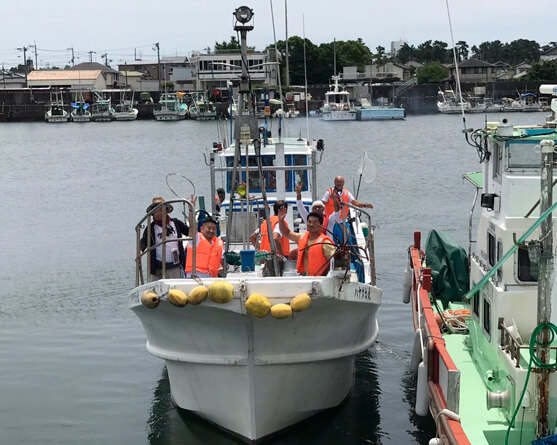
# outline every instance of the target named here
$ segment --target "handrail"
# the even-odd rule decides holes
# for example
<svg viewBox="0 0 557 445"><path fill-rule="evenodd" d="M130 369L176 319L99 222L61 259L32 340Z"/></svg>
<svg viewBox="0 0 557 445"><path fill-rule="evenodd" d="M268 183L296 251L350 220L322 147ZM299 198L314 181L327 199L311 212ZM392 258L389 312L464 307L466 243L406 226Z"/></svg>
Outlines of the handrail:
<svg viewBox="0 0 557 445"><path fill-rule="evenodd" d="M345 202L340 202L340 206L345 206L353 209L366 215L368 220L368 228L369 230L368 235L366 238L366 246L368 250L367 254L369 255L370 267L370 272L371 284L375 286L376 284L376 270L375 266L374 245L374 237L373 230L371 222L371 214L361 208Z"/></svg>
<svg viewBox="0 0 557 445"><path fill-rule="evenodd" d="M519 239L504 255L480 281L463 297L466 300L470 300L475 293L479 291L510 257L519 247L519 245L523 243L544 220L557 208L557 201L552 206L543 213L528 229Z"/></svg>
<svg viewBox="0 0 557 445"><path fill-rule="evenodd" d="M162 265L162 277L166 276L166 243L174 240L166 240L166 230L162 231L162 241L151 246L151 236L149 235L151 228L152 215L162 207L163 211L162 220L166 220L167 213L166 209L168 204L177 203L187 204L189 208L189 230L195 230L195 225L194 214L195 206L190 200L182 198L163 201L155 206L141 218L135 227L136 235L136 280L135 285L138 286L140 281L144 283L141 261L143 256L147 255L147 274L150 274L151 253L158 247L162 246L161 258L163 258ZM142 252L140 248L141 237L140 232L146 219L147 223L145 230L148 230L147 241L147 248ZM192 276L196 271L196 248L197 236L191 236L193 250L192 255Z"/></svg>

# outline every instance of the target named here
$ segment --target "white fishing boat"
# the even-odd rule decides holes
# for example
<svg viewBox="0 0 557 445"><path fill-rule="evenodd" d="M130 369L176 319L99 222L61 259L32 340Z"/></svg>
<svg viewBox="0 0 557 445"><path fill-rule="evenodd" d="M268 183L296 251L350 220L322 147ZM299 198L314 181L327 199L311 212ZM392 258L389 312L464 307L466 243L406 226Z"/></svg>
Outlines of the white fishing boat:
<svg viewBox="0 0 557 445"><path fill-rule="evenodd" d="M457 94L451 89L446 89L448 90L438 92L437 107L440 113L447 114L458 114L463 112L468 112L470 108L470 103L462 98L458 99Z"/></svg>
<svg viewBox="0 0 557 445"><path fill-rule="evenodd" d="M66 109L64 104L62 92L58 90L55 90L50 92L50 102L47 110L45 113L45 119L47 123L64 123L69 121L70 115Z"/></svg>
<svg viewBox="0 0 557 445"><path fill-rule="evenodd" d="M181 120L185 119L187 111L187 106L181 102L177 94L173 93L163 93L159 101L160 108L153 111L154 116L157 121L174 121Z"/></svg>
<svg viewBox="0 0 557 445"><path fill-rule="evenodd" d="M339 86L340 76L332 76L333 83L330 87L330 90L325 93L325 99L324 104L321 110L322 119L328 121L335 121L356 120L357 113L355 108L351 102L349 92Z"/></svg>
<svg viewBox="0 0 557 445"><path fill-rule="evenodd" d="M366 226L360 217L370 218L363 210L349 208L356 246L352 250L357 267L342 255L333 257L329 272L322 276L300 276L288 261L282 265L274 253L265 258L249 248L249 236L262 220L269 222L269 206L281 198L292 204L296 201L295 183L303 183L302 200L307 207L317 198L317 167L323 155L323 142L312 143L302 138L274 138L264 129L259 129L253 113L239 115L235 125L235 143L224 149L217 146L207 159L211 180L210 201L216 215L215 191L217 179L222 178L230 198L221 204L218 226L225 241L224 250L225 265L222 277L162 279L154 282L144 282L143 271L149 272L149 256L156 246L149 246L142 253L137 246L136 286L129 298L131 308L145 327L148 352L166 361L172 398L179 407L190 411L247 441L254 441L270 435L326 409L339 405L349 394L354 382L355 356L374 344L378 331L376 312L381 302L381 290L376 287L371 222ZM136 227L138 241L142 227L150 227L152 213L162 208L164 221L167 203L183 206L191 227L198 226L191 212L193 205L187 198L177 198L152 208ZM246 6L235 11L235 30L239 32L243 58L248 59L246 38L253 12ZM177 308L174 296L181 290L191 303L200 286L209 287L209 296L200 302ZM267 301L262 312L255 312L250 303L255 295ZM240 88L239 108L243 110L250 97L249 88ZM311 305L290 313L296 295ZM301 228L301 224L290 210L286 219L293 230ZM248 63L243 63L240 85L248 86ZM216 286L227 288L225 297L212 289ZM191 243L195 251L197 236L190 234ZM340 242L339 251L347 251L347 244ZM286 317L277 315L278 309L284 309ZM160 244L165 245L167 236L163 233ZM193 274L197 264L193 261Z"/></svg>
<svg viewBox="0 0 557 445"><path fill-rule="evenodd" d="M136 120L138 115L138 109L133 107L133 91L130 97L126 98L126 91L120 91L120 99L119 103L115 105L113 114L112 116L114 120L119 121L129 121Z"/></svg>
<svg viewBox="0 0 557 445"><path fill-rule="evenodd" d="M417 372L415 412L421 416L432 415L437 427L437 434L429 444L515 445L556 443L557 385L555 342L557 316L553 308L557 307L557 289L554 251L557 202L553 200L555 147L557 142L557 99L553 99L551 116L539 125L510 125L507 120L486 123L484 128L471 133L470 142L477 149L483 172L464 175L476 188L474 204L470 213L467 250L457 245L447 233L433 231L422 248L420 232L416 232L410 249L403 300L411 305L415 333L410 367ZM474 206L480 194L482 211L477 224L473 222ZM542 85L539 92L557 96L557 86ZM472 236L472 226L477 226L477 236Z"/></svg>
<svg viewBox="0 0 557 445"><path fill-rule="evenodd" d="M89 104L85 101L84 96L82 91L80 91L78 96L76 92L75 101L71 103L72 109L70 114L72 122L76 122L80 123L83 122L91 122L91 113L89 110Z"/></svg>
<svg viewBox="0 0 557 445"><path fill-rule="evenodd" d="M542 106L536 94L532 93L526 93L519 95L518 99L504 98L503 107L502 111L509 112L534 112L543 111Z"/></svg>
<svg viewBox="0 0 557 445"><path fill-rule="evenodd" d="M191 93L191 102L188 108L190 118L196 120L217 120L217 110L212 101L207 99L204 92L200 91L195 91Z"/></svg>
<svg viewBox="0 0 557 445"><path fill-rule="evenodd" d="M91 121L96 122L110 122L113 118L114 109L113 109L110 98L105 98L97 93L96 95L95 102L91 106Z"/></svg>

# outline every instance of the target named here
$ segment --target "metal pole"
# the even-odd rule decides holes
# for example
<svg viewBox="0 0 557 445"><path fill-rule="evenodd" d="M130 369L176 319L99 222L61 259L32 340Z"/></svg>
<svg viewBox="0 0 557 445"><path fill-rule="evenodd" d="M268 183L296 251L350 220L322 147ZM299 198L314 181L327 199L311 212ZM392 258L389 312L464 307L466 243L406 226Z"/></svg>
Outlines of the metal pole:
<svg viewBox="0 0 557 445"><path fill-rule="evenodd" d="M540 234L541 253L539 264L538 289L538 300L537 321L538 325L549 323L551 314L551 294L553 279L553 252L552 215L550 215L541 223ZM548 210L552 204L553 149L555 144L552 140L543 140L540 145L542 154L541 171L541 202L540 213ZM549 434L548 421L549 399L549 369L542 369L541 373L537 374L538 390L537 437L545 437ZM542 346L538 348L536 355L541 362L546 363L550 355L550 331L547 327L540 332L537 340Z"/></svg>
<svg viewBox="0 0 557 445"><path fill-rule="evenodd" d="M287 14L287 0L285 0L285 56L286 60L285 69L285 87L288 87L290 83L289 76L289 57L288 36Z"/></svg>
<svg viewBox="0 0 557 445"><path fill-rule="evenodd" d="M159 93L161 90L161 80L160 61L160 51L159 42L156 42L155 44L157 51L157 76L159 83Z"/></svg>

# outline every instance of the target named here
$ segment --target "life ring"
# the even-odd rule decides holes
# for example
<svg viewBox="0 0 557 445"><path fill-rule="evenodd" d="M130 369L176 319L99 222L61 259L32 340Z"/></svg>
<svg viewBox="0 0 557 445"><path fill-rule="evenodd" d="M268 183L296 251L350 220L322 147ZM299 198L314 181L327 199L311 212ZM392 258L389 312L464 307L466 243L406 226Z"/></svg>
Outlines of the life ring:
<svg viewBox="0 0 557 445"><path fill-rule="evenodd" d="M344 104L343 109L344 111L348 111L350 108L348 104Z"/></svg>
<svg viewBox="0 0 557 445"><path fill-rule="evenodd" d="M331 104L330 107L331 110L335 111L337 109L337 105L335 104Z"/></svg>

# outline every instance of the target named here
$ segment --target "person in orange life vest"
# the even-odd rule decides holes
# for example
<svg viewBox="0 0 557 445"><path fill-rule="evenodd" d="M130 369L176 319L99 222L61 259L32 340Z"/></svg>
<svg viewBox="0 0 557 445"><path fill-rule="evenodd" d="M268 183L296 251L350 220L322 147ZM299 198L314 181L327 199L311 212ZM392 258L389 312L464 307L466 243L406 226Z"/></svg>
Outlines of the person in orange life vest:
<svg viewBox="0 0 557 445"><path fill-rule="evenodd" d="M196 276L202 278L217 277L221 264L223 249L223 243L221 238L216 236L217 230L217 223L213 218L209 217L203 221L200 230L196 236ZM193 264L193 243L189 240L186 250L186 260L185 273L187 277L192 276Z"/></svg>
<svg viewBox="0 0 557 445"><path fill-rule="evenodd" d="M322 200L325 205L325 214L330 215L333 213L334 209L333 201L329 198L333 193L337 195L342 202L351 204L358 207L367 208L373 208L373 204L367 204L356 200L350 192L344 188L345 181L342 176L337 176L334 181L334 187L327 190L323 196ZM345 218L348 214L348 208L344 206L341 210L340 218Z"/></svg>
<svg viewBox="0 0 557 445"><path fill-rule="evenodd" d="M217 188L216 193L217 191L217 195L215 196L216 208L216 213L219 214L220 214L220 209L222 204L225 199L225 192L224 188Z"/></svg>
<svg viewBox="0 0 557 445"><path fill-rule="evenodd" d="M278 224L280 216L286 217L288 205L284 200L277 200L273 207L274 215L270 217L270 220L272 228L272 235L276 245L277 255L282 256L288 256L290 252L290 247L289 240L282 234ZM267 221L262 221L260 228L253 232L250 238L250 240L257 250L271 252L270 242L268 236L268 232ZM257 240L260 233L260 241L258 246L257 244ZM285 220L284 224L288 227L288 225Z"/></svg>
<svg viewBox="0 0 557 445"><path fill-rule="evenodd" d="M283 217L279 216L279 224L283 235L289 239L298 243L298 253L296 269L301 274L311 276L319 276L326 275L329 269L329 262L335 250L335 246L330 238L321 232L321 227L323 223L323 216L315 212L310 212L308 216L307 224L307 231L303 234L290 231Z"/></svg>
<svg viewBox="0 0 557 445"><path fill-rule="evenodd" d="M165 262L166 278L180 278L184 265L184 249L181 239L188 235L189 227L178 218L170 218L169 214L173 211L172 205L166 204L166 233ZM150 247L162 242L163 236L163 206L161 205L152 215L152 223L150 226ZM150 271L149 282L156 281L162 278L162 244L153 250L150 255ZM144 252L148 244L149 231L145 228L140 243L140 253ZM155 197L146 210L146 214L150 212L157 206L166 201L161 197Z"/></svg>
<svg viewBox="0 0 557 445"><path fill-rule="evenodd" d="M321 200L317 200L312 203L312 205L309 212L314 212L319 214L323 216L322 233L329 236L331 235L334 225L338 220L340 216L340 212L337 210L333 213L329 215L324 214L325 210L325 206ZM300 181L296 186L297 201L296 203L298 212L303 221L307 223L307 219L308 213L302 201L301 193L302 189L302 184Z"/></svg>

